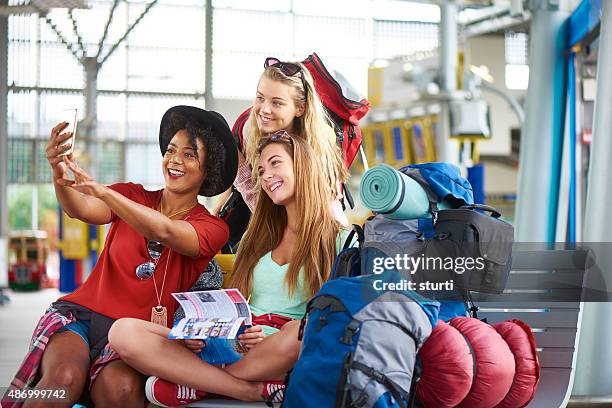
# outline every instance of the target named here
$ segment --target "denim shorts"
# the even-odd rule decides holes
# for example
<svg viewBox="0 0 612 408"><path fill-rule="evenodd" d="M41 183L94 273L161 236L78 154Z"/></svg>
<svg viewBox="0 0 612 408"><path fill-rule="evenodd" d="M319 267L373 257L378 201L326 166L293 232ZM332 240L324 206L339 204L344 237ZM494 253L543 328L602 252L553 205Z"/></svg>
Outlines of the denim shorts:
<svg viewBox="0 0 612 408"><path fill-rule="evenodd" d="M61 329L56 332L59 333L65 331L70 331L75 333L79 335L83 340L86 344L89 349L90 345L88 339L88 334L90 326L90 321L81 321L77 320L67 325Z"/></svg>

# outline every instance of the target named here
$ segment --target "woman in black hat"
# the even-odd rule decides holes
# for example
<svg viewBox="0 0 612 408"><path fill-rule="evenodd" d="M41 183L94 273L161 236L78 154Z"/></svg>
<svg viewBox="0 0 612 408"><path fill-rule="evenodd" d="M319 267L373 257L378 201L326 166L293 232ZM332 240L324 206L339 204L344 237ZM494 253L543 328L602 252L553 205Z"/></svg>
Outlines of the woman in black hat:
<svg viewBox="0 0 612 408"><path fill-rule="evenodd" d="M108 346L107 333L115 318L130 317L151 321L167 326L176 306L170 293L187 291L228 238L228 228L222 220L210 214L197 200L197 195L214 196L224 191L234 182L237 166L237 152L228 124L218 113L187 106L176 106L166 112L161 121L159 141L163 159L162 169L166 188L156 191L147 191L139 184L123 183L106 186L99 183L81 169L71 156L61 155L71 147L62 144L72 136L61 133L68 124L60 123L52 131L46 154L52 169L56 195L63 210L70 216L91 224L111 224L102 253L90 276L80 288L55 302L41 319L34 333L32 347L8 391L33 387L43 389L67 388L65 401L67 406L79 400L87 384L92 402L97 406L143 407L143 376L120 360L117 354ZM37 401L26 401L26 406L34 406Z"/></svg>

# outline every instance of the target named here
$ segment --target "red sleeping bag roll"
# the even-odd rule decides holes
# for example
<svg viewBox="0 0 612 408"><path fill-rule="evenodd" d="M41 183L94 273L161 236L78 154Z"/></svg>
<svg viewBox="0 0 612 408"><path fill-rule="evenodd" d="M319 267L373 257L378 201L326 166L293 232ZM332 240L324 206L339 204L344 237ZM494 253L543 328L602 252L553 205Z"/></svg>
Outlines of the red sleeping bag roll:
<svg viewBox="0 0 612 408"><path fill-rule="evenodd" d="M419 352L423 370L422 375L416 386L416 397L426 407L449 408L457 406L467 395L472 385L474 365L470 349L462 335L453 327L440 320Z"/></svg>
<svg viewBox="0 0 612 408"><path fill-rule="evenodd" d="M458 317L450 320L449 324L460 331L469 343L474 353L476 372L471 388L467 396L457 407L464 408L489 408L494 407L502 401L511 388L515 372L515 364L514 357L507 343L493 327L477 319L464 317Z"/></svg>
<svg viewBox="0 0 612 408"><path fill-rule="evenodd" d="M531 330L528 325L519 320L511 320L501 323L493 324L493 326L506 342L514 355L516 370L514 381L508 393L505 397L495 408L521 408L526 406L533 398L536 392L540 374L540 366L534 337Z"/></svg>

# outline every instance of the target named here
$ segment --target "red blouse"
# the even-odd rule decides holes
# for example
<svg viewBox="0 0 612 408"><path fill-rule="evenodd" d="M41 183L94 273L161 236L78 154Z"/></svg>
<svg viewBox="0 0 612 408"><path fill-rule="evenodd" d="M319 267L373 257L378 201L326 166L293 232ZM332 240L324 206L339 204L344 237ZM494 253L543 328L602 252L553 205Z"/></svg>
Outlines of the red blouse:
<svg viewBox="0 0 612 408"><path fill-rule="evenodd" d="M140 280L135 273L136 267L142 263L151 260L146 247L146 238L113 213L111 224L102 253L90 275L83 285L74 292L59 299L75 303L112 318L132 317L150 321L152 307L158 304L154 287L154 279L156 280L158 293L161 289L165 268L168 263L161 304L168 309L168 324L172 325L172 318L178 304L171 295L172 292L187 291L205 269L214 255L218 253L229 237L229 229L224 221L210 214L203 205L198 204L188 213L186 221L194 227L198 236L200 252L198 256L193 258L164 248L153 276L146 280ZM151 208L158 208L163 190L155 191L146 191L142 185L130 183L119 183L109 187L136 202Z"/></svg>

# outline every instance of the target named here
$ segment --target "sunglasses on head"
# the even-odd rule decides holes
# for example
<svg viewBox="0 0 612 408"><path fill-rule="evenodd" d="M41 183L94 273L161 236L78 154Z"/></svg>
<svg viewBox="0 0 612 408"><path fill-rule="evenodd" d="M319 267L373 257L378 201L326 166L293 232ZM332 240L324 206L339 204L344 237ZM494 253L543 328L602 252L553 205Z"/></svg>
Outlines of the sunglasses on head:
<svg viewBox="0 0 612 408"><path fill-rule="evenodd" d="M307 86L304 75L302 67L300 65L293 63L280 61L278 58L273 57L269 57L265 59L264 68L275 67L279 69L285 76L289 77L293 77L296 73L300 73L300 78L303 86L305 95L307 91Z"/></svg>
<svg viewBox="0 0 612 408"><path fill-rule="evenodd" d="M145 262L137 266L135 272L136 275L139 279L144 280L151 278L151 277L155 271L156 264L160 257L164 247L161 243L157 241L147 240L147 250L151 260Z"/></svg>
<svg viewBox="0 0 612 408"><path fill-rule="evenodd" d="M281 130L276 132L271 135L261 138L258 145L258 152L260 155L264 148L271 143L278 142L289 144L293 147L293 138L289 133L284 130Z"/></svg>

